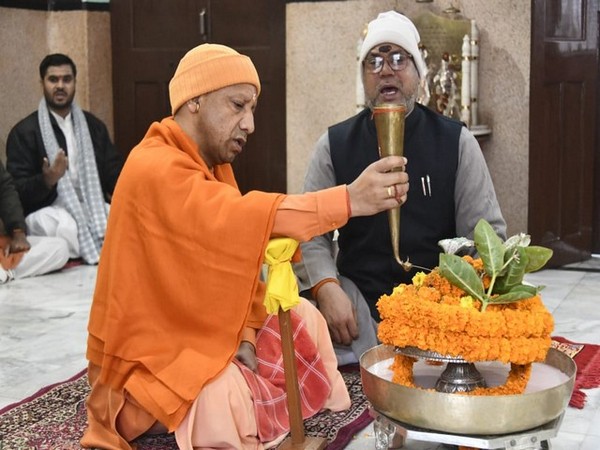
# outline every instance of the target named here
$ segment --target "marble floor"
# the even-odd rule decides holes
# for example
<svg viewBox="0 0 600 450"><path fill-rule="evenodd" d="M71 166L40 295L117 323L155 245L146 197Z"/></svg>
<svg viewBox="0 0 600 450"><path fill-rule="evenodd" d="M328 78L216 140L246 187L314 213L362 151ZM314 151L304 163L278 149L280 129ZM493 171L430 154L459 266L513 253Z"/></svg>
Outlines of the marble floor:
<svg viewBox="0 0 600 450"><path fill-rule="evenodd" d="M15 280L0 286L0 408L21 400L47 385L66 380L86 367L85 352L87 318L95 281L96 267L76 266L57 273L31 279ZM555 317L555 334L577 342L600 343L600 258L595 258L584 265L565 268L568 270L546 270L528 275L527 281L537 285L545 285L542 298ZM586 390L588 400L584 409L567 408L558 435L550 440L552 450L600 450L600 389ZM375 449L374 427L370 426L356 435L347 448L353 450ZM408 439L403 447L409 450L429 450L447 448L440 444Z"/></svg>

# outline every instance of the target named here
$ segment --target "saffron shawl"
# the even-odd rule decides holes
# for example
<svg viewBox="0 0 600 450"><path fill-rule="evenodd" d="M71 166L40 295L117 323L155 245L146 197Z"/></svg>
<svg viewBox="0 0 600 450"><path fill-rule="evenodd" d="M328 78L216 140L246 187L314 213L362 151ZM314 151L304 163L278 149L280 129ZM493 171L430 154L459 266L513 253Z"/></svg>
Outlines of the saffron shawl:
<svg viewBox="0 0 600 450"><path fill-rule="evenodd" d="M245 325L259 329L267 316L263 305L264 287L259 277L276 210L282 195L254 191L242 196L237 187L231 167L227 164L216 167L213 175L198 153L198 149L171 117L151 126L143 140L130 153L116 186L98 270L97 282L90 316L87 358L101 368L99 381L115 391L130 393L142 407L173 431L181 421L204 385L217 376L234 359Z"/></svg>

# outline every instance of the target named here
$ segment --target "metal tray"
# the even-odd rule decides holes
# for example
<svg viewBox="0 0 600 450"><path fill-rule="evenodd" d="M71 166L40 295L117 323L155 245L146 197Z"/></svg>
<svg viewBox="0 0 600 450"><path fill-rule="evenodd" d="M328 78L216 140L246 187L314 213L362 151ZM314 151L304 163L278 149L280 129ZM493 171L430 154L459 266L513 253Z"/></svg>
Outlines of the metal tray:
<svg viewBox="0 0 600 450"><path fill-rule="evenodd" d="M394 346L380 345L365 352L360 359L360 368L364 394L375 409L381 413L395 420L419 427L451 433L483 435L506 434L538 427L560 416L568 404L574 386L576 366L573 360L565 354L553 348L549 350L544 364L554 367L566 375L567 380L548 389L516 395L494 396L474 396L444 393L399 385L377 375L369 370L373 365L394 357L395 353Z"/></svg>

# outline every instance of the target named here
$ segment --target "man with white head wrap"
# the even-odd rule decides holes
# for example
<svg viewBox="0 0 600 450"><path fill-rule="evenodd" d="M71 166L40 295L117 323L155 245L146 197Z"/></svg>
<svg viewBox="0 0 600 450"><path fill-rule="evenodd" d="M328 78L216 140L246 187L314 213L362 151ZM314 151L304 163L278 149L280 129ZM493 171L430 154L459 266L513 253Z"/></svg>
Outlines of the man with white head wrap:
<svg viewBox="0 0 600 450"><path fill-rule="evenodd" d="M362 353L377 344L377 323L379 319L376 303L381 295L390 293L397 284L411 282L418 266L426 268L437 266L439 253L438 240L460 236L471 237L476 223L481 217L489 221L500 236L505 238L506 227L486 164L477 141L463 124L440 115L416 102L420 82L427 70L419 49L420 36L414 24L405 16L392 10L379 14L369 25L359 54L366 108L354 116L329 128L318 140L305 177L304 191L309 192L351 182L362 169L380 157L371 108L383 104L405 105L406 109L404 153L408 160L406 168L411 184L408 200L401 208L400 243L401 258L414 264L414 269L407 273L394 259L387 213L351 220L338 230L339 236L336 245L333 233L327 233L302 244L303 262L295 267L302 288L311 291L312 297L326 319L334 342L339 365L356 361Z"/></svg>

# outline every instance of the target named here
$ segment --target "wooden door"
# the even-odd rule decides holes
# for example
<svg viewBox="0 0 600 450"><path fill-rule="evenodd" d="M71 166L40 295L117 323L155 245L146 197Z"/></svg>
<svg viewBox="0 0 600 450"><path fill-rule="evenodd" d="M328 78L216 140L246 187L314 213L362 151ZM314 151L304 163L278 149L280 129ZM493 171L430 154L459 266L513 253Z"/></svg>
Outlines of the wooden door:
<svg viewBox="0 0 600 450"><path fill-rule="evenodd" d="M598 216L594 216L594 191L600 181L595 165L598 155L598 143L596 130L598 123L598 0L534 0L532 4L532 52L531 75L529 189L529 230L535 243L552 248L555 252L549 266L557 266L590 258L593 245L593 229L599 229Z"/></svg>
<svg viewBox="0 0 600 450"><path fill-rule="evenodd" d="M140 141L151 123L170 115L168 84L182 56L190 49L204 42L218 43L230 46L253 60L261 80L262 90L255 116L256 132L250 136L244 151L234 162L234 169L242 193L254 189L281 192L286 192L285 93L285 3L279 0L119 0L111 2L111 28L113 55L113 68L115 139L117 145L126 155Z"/></svg>

